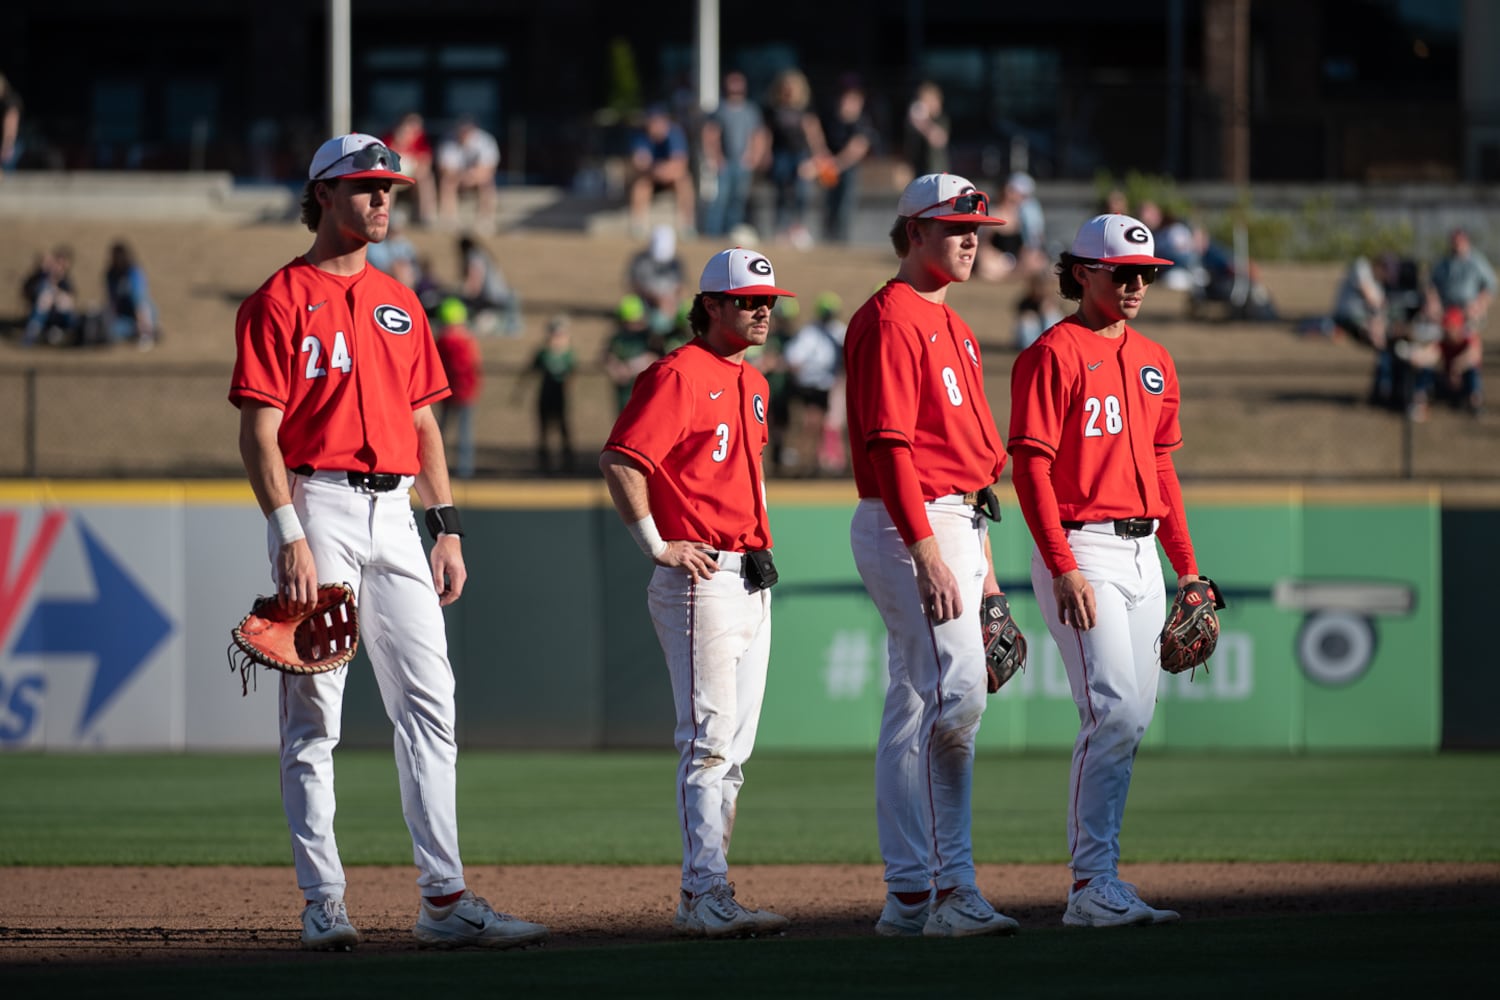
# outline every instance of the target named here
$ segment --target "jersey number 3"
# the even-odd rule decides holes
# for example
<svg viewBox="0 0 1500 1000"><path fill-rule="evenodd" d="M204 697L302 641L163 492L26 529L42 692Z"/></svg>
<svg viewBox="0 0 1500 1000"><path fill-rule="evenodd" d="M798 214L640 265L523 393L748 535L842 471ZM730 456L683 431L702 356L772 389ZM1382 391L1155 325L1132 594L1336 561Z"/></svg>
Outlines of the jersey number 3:
<svg viewBox="0 0 1500 1000"><path fill-rule="evenodd" d="M304 337L301 346L301 352L308 355L305 377L311 379L326 377L328 369L322 365L324 349L318 337L309 335ZM332 367L337 368L347 375L352 368L352 357L347 348L344 332L340 330L336 332L332 351L328 358L328 364Z"/></svg>
<svg viewBox="0 0 1500 1000"><path fill-rule="evenodd" d="M1102 401L1097 397L1088 397L1083 404L1088 416L1085 426L1085 437L1102 437L1106 432L1112 435L1117 435L1124 429L1119 398L1109 394ZM1103 428L1099 427L1101 415L1103 419Z"/></svg>

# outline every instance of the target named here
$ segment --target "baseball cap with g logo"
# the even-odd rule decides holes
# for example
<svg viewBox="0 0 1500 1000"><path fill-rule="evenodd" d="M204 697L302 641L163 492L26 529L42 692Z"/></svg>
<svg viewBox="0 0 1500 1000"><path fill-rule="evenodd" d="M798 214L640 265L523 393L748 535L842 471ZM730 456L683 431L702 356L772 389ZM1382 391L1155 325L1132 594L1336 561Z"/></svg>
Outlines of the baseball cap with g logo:
<svg viewBox="0 0 1500 1000"><path fill-rule="evenodd" d="M935 173L918 176L908 184L901 195L897 208L897 216L981 225L1003 225L1005 220L989 215L989 200L987 195L962 176L946 173Z"/></svg>
<svg viewBox="0 0 1500 1000"><path fill-rule="evenodd" d="M774 272L770 261L763 255L755 251L738 247L722 251L710 258L702 273L700 281L700 292L719 294L787 296L795 297L795 293L776 286Z"/></svg>
<svg viewBox="0 0 1500 1000"><path fill-rule="evenodd" d="M1174 261L1154 256L1154 239L1150 229L1138 219L1122 214L1104 214L1095 217L1084 224L1079 230L1069 252L1074 257L1111 264L1132 264L1170 266Z"/></svg>
<svg viewBox="0 0 1500 1000"><path fill-rule="evenodd" d="M361 133L351 133L332 138L321 145L313 157L309 170L309 180L377 178L389 180L396 184L410 185L415 183L414 179L401 173L400 155L389 149L376 137Z"/></svg>

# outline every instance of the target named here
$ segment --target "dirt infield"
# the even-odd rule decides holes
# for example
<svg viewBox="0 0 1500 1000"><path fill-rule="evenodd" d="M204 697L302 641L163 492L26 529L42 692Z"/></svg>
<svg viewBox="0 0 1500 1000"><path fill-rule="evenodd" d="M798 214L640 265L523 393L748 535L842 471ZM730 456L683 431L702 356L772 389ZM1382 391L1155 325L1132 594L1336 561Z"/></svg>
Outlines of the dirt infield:
<svg viewBox="0 0 1500 1000"><path fill-rule="evenodd" d="M214 867L72 867L0 869L0 966L140 960L180 962L283 960L298 953L298 895L290 871L274 868ZM1187 921L1277 915L1436 910L1500 906L1500 864L1191 863L1134 865L1121 872L1154 904L1179 909ZM670 940L677 870L669 866L476 866L467 871L471 887L501 908L548 924L553 932L548 948L579 948ZM789 937L824 938L868 935L881 903L880 868L872 865L776 866L741 866L735 870L738 895L749 904L773 908L793 921ZM415 888L412 869L401 867L351 868L348 896L351 917L365 939L360 951L388 954L414 951ZM1062 866L980 865L979 886L1026 929L1058 926L1067 876Z"/></svg>

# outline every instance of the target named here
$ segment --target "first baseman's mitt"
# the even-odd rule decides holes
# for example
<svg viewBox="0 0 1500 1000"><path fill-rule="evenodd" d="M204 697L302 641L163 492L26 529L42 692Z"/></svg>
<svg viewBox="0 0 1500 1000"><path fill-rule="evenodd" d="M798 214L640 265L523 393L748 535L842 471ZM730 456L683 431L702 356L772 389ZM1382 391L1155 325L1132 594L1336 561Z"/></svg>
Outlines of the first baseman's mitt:
<svg viewBox="0 0 1500 1000"><path fill-rule="evenodd" d="M1027 653L1026 641L1013 619L1006 596L1001 593L985 596L982 601L980 612L986 652L987 686L989 693L996 693L1019 669L1024 669Z"/></svg>
<svg viewBox="0 0 1500 1000"><path fill-rule="evenodd" d="M1216 610L1226 606L1218 587L1207 577L1179 588L1159 640L1162 669L1176 674L1206 663L1215 649L1220 630Z"/></svg>
<svg viewBox="0 0 1500 1000"><path fill-rule="evenodd" d="M330 671L351 662L358 648L358 625L353 590L347 583L320 584L310 611L297 614L284 607L275 597L257 597L250 611L232 631L233 644L228 651L231 670L239 670L246 693L252 668L255 664L292 674L314 674Z"/></svg>

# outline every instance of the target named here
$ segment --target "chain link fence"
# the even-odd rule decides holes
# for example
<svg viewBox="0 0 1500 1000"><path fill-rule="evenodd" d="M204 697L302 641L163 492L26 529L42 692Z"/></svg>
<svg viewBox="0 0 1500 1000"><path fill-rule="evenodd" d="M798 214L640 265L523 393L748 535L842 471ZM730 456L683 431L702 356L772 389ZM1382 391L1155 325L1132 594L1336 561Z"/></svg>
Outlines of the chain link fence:
<svg viewBox="0 0 1500 1000"><path fill-rule="evenodd" d="M1353 361L1319 367L1193 363L1178 366L1186 393L1181 417L1187 445L1175 457L1183 480L1358 481L1414 479L1453 482L1500 482L1500 418L1436 406L1427 422L1411 423L1402 413L1369 405L1370 371ZM213 363L120 368L35 365L0 368L0 476L15 478L236 478L244 475L238 452L238 413L227 401L229 369ZM511 478L538 474L533 396L516 368L486 365L486 388L476 408L477 475ZM594 459L614 419L613 391L598 368L585 368L570 385L574 464L562 474L596 476ZM1001 431L1005 433L1009 403L1008 359L997 361L985 386ZM1492 385L1499 373L1485 366Z"/></svg>

